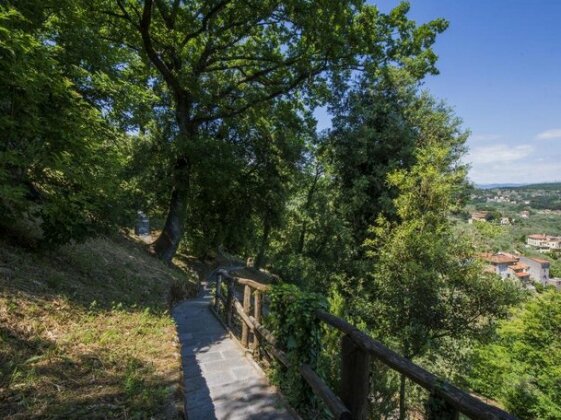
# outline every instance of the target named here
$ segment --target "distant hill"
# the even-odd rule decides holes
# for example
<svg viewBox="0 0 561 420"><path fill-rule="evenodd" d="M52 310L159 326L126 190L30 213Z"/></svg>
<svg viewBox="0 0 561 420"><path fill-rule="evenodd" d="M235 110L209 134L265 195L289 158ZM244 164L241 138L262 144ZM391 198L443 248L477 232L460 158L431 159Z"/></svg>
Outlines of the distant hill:
<svg viewBox="0 0 561 420"><path fill-rule="evenodd" d="M546 183L532 184L507 187L505 188L512 189L517 189L538 190L561 190L561 182L554 182L550 183Z"/></svg>
<svg viewBox="0 0 561 420"><path fill-rule="evenodd" d="M501 184L497 183L495 184L475 184L475 188L480 189L485 189L506 188L512 188L524 186L527 184L519 184L511 183Z"/></svg>
<svg viewBox="0 0 561 420"><path fill-rule="evenodd" d="M549 183L527 184L506 183L504 184L475 184L476 189L498 189L496 188L505 189L523 189L536 190L540 189L545 190L557 190L561 189L561 182L553 182Z"/></svg>

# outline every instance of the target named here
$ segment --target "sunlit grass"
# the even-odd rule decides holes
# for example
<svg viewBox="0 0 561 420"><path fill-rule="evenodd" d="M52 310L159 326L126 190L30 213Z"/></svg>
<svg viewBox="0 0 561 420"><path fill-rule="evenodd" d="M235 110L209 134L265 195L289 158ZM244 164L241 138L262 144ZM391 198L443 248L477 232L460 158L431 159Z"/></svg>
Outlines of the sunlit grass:
<svg viewBox="0 0 561 420"><path fill-rule="evenodd" d="M175 328L168 311L169 291L172 284L181 284L183 290L193 291L195 283L194 273L166 266L148 255L142 247L122 238L98 238L79 245L66 246L58 250L34 253L4 244L0 247L0 266L9 268L10 273L0 277L0 418L21 418L46 417L75 418L79 417L160 418L174 416L173 388L178 382L180 368L175 341Z"/></svg>

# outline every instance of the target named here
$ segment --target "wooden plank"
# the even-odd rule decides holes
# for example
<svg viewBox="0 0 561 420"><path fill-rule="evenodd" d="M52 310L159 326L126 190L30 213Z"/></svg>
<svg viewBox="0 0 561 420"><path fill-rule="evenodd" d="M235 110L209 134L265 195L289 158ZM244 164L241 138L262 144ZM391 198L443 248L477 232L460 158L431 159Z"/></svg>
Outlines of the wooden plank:
<svg viewBox="0 0 561 420"><path fill-rule="evenodd" d="M215 300L215 310L217 314L219 310L219 303L221 295L221 282L222 278L221 274L218 274L216 277L216 281Z"/></svg>
<svg viewBox="0 0 561 420"><path fill-rule="evenodd" d="M226 312L226 323L229 329L232 327L233 303L235 290L234 289L234 279L231 277L225 277L227 281L227 296L225 312Z"/></svg>
<svg viewBox="0 0 561 420"><path fill-rule="evenodd" d="M275 348L276 347L271 346L269 349L270 353L282 363L286 368L290 367L290 362L289 364L288 358L284 352Z"/></svg>
<svg viewBox="0 0 561 420"><path fill-rule="evenodd" d="M517 418L496 407L490 405L452 385L443 381L431 373L386 347L344 320L319 309L316 313L318 318L345 333L360 347L365 350L391 368L404 375L422 387L439 396L456 408L462 413L472 418L495 420L513 420Z"/></svg>
<svg viewBox="0 0 561 420"><path fill-rule="evenodd" d="M254 326L254 331L255 331L270 344L275 347L277 344L276 338L274 337L270 331L269 331L258 322L257 323L256 319L250 316L250 320L251 320Z"/></svg>
<svg viewBox="0 0 561 420"><path fill-rule="evenodd" d="M368 401L369 391L370 354L355 343L350 336L346 335L342 337L341 346L341 398L352 414L352 420L366 420L368 417Z"/></svg>
<svg viewBox="0 0 561 420"><path fill-rule="evenodd" d="M243 325L248 325L246 326L250 328L248 329L254 330L254 325L252 321L248 315L244 311L243 307L237 299L234 299L234 305L233 305L238 315L239 315L243 322L242 326L243 328Z"/></svg>
<svg viewBox="0 0 561 420"><path fill-rule="evenodd" d="M256 324L260 324L261 320L262 308L261 291L255 289L254 296L254 319ZM253 350L257 352L259 347L259 339L258 334L254 333L253 341L252 346Z"/></svg>
<svg viewBox="0 0 561 420"><path fill-rule="evenodd" d="M264 284L263 284L250 279L238 277L236 279L238 283L249 286L254 289L265 292L270 290L272 286Z"/></svg>
<svg viewBox="0 0 561 420"><path fill-rule="evenodd" d="M339 398L312 369L308 364L302 364L299 369L300 373L317 396L325 402L335 419L346 420L352 420L351 413Z"/></svg>
<svg viewBox="0 0 561 420"><path fill-rule="evenodd" d="M249 285L245 285L244 289L243 302L243 313L249 316L251 301L251 288ZM248 348L249 332L249 328L248 323L243 322L242 327L242 335L241 340L243 348Z"/></svg>

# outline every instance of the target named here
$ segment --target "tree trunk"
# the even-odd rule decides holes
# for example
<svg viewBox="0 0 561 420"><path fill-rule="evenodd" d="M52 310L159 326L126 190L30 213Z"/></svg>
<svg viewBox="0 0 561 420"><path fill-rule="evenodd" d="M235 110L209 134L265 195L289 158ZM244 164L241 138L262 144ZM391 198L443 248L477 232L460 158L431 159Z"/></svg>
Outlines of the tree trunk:
<svg viewBox="0 0 561 420"><path fill-rule="evenodd" d="M190 164L186 157L182 157L177 160L174 169L173 180L173 184L168 212L163 230L158 238L153 244L153 248L156 254L163 260L170 263L177 250L183 235L186 215L189 189Z"/></svg>
<svg viewBox="0 0 561 420"><path fill-rule="evenodd" d="M190 164L189 157L183 152L177 156L172 174L172 188L169 207L164 227L159 237L153 244L153 251L164 261L171 262L177 250L183 235L187 209L190 180ZM179 134L175 141L178 143L181 149L185 150L185 146L189 141L193 141L196 136L197 131L197 127L188 120L189 110L188 100L183 91L177 91L175 94L176 118L179 129Z"/></svg>

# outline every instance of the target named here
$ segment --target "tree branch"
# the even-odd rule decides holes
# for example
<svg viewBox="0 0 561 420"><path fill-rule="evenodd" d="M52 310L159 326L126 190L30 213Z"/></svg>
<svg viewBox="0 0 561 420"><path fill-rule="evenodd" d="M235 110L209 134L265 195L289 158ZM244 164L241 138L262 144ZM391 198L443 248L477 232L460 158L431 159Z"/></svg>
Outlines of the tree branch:
<svg viewBox="0 0 561 420"><path fill-rule="evenodd" d="M152 13L153 0L145 0L142 16L140 23L139 28L143 42L144 48L150 60L160 72L166 82L175 93L177 95L184 94L184 91L175 75L174 75L172 71L165 63L154 48L151 36L150 35L150 29Z"/></svg>
<svg viewBox="0 0 561 420"><path fill-rule="evenodd" d="M116 14L116 16L120 16L120 17L124 18L132 24L137 28L138 28L138 24L134 21L128 12L126 8L122 2L122 0L116 0L116 2L120 10L122 11L123 15L123 16Z"/></svg>
<svg viewBox="0 0 561 420"><path fill-rule="evenodd" d="M204 117L199 116L194 118L194 121L201 123L208 122L220 119L225 119L234 117L260 104L276 98L293 90L305 80L310 77L319 74L324 69L317 69L310 72L304 72L297 77L290 83L270 93L257 98L236 109L225 109L214 114L211 114Z"/></svg>
<svg viewBox="0 0 561 420"><path fill-rule="evenodd" d="M228 5L232 0L223 0L214 6L203 18L201 23L201 27L195 31L190 33L185 36L181 44L181 47L184 47L190 40L195 38L199 36L203 32L207 31L208 27L209 21Z"/></svg>
<svg viewBox="0 0 561 420"><path fill-rule="evenodd" d="M175 25L176 16L179 8L180 0L174 0L171 10L169 10L167 2L163 0L156 0L156 4L162 18L167 28L170 30L174 29Z"/></svg>

